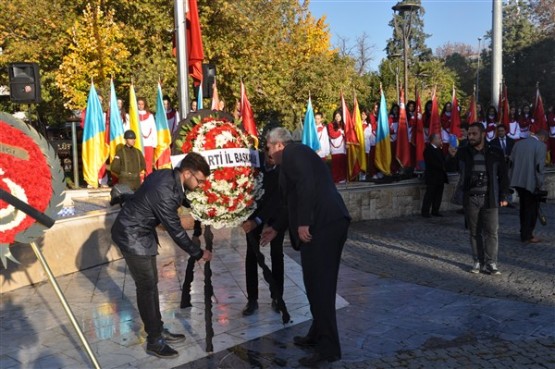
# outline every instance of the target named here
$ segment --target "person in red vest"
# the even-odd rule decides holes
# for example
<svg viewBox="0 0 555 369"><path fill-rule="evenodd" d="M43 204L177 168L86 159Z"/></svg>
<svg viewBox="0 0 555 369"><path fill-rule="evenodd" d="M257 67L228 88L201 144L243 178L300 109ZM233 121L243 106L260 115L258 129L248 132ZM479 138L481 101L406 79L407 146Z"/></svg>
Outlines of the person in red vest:
<svg viewBox="0 0 555 369"><path fill-rule="evenodd" d="M550 105L548 108L547 117L548 132L549 136L548 145L550 150L551 162L552 165L555 165L555 110L554 105Z"/></svg>
<svg viewBox="0 0 555 369"><path fill-rule="evenodd" d="M169 130L170 128L170 133L173 134L179 127L180 116L178 111L175 110L172 106L170 97L166 94L163 98L164 109L165 109L168 126Z"/></svg>
<svg viewBox="0 0 555 369"><path fill-rule="evenodd" d="M518 121L518 116L515 107L511 107L509 111L509 125L508 129L507 136L516 141L520 139L520 127Z"/></svg>
<svg viewBox="0 0 555 369"><path fill-rule="evenodd" d="M156 126L153 114L148 110L148 106L146 100L140 96L137 100L137 104L139 112L140 128L142 137L143 149L146 165L146 175L148 176L153 170L153 162L154 150L158 143Z"/></svg>
<svg viewBox="0 0 555 369"><path fill-rule="evenodd" d="M444 154L447 155L448 151L450 136L451 119L452 111L452 102L448 102L444 104L440 117L441 129L442 150Z"/></svg>
<svg viewBox="0 0 555 369"><path fill-rule="evenodd" d="M368 113L369 119L368 124L364 131L365 145L365 150L367 157L367 178L376 178L377 170L375 164L375 141L377 130L377 119L379 104L375 102L372 112Z"/></svg>
<svg viewBox="0 0 555 369"><path fill-rule="evenodd" d="M390 149L391 147L391 159L392 157L390 168L392 174L396 174L399 170L400 166L398 162L395 158L396 157L396 153L397 135L399 123L399 106L397 103L393 103L390 110L389 115L390 140L391 142Z"/></svg>
<svg viewBox="0 0 555 369"><path fill-rule="evenodd" d="M334 113L334 121L328 124L328 135L330 139L330 151L332 159L332 176L335 183L345 183L347 176L347 160L345 136L345 125L342 119L342 115L340 110L336 110Z"/></svg>
<svg viewBox="0 0 555 369"><path fill-rule="evenodd" d="M530 106L526 103L522 108L522 112L519 116L518 121L520 129L520 138L523 139L528 138L532 129L532 125L534 124L534 120L533 116L530 112Z"/></svg>
<svg viewBox="0 0 555 369"><path fill-rule="evenodd" d="M496 133L496 129L498 121L498 114L496 108L493 106L489 106L488 110L485 123L486 131L486 138L487 142L488 142L492 141L495 137Z"/></svg>

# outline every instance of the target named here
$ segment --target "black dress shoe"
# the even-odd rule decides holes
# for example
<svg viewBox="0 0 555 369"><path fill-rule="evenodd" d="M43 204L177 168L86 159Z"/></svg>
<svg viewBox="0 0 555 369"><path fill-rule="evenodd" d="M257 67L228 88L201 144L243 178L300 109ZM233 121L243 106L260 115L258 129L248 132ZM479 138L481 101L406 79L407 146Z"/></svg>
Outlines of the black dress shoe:
<svg viewBox="0 0 555 369"><path fill-rule="evenodd" d="M243 316L249 316L253 314L254 314L255 311L258 310L258 305L257 301L249 301L243 310L242 313Z"/></svg>
<svg viewBox="0 0 555 369"><path fill-rule="evenodd" d="M439 213L433 213L430 215L437 217L443 217L443 215Z"/></svg>
<svg viewBox="0 0 555 369"><path fill-rule="evenodd" d="M299 364L305 367L317 367L320 363L325 362L333 362L339 360L339 358L334 356L324 356L323 354L319 353L314 353L313 355L309 356L299 359Z"/></svg>
<svg viewBox="0 0 555 369"><path fill-rule="evenodd" d="M430 218L432 216L430 214L422 213L422 215L421 213L422 217L426 218Z"/></svg>
<svg viewBox="0 0 555 369"><path fill-rule="evenodd" d="M312 337L304 336L295 336L293 339L295 345L302 347L313 347L317 345L317 343Z"/></svg>
<svg viewBox="0 0 555 369"><path fill-rule="evenodd" d="M164 340L168 343L177 343L185 341L186 337L182 334L178 334L172 333L168 330L164 328L161 335Z"/></svg>
<svg viewBox="0 0 555 369"><path fill-rule="evenodd" d="M146 353L150 355L156 356L160 358L169 358L167 359L178 357L179 353L168 345L167 345L165 340L161 337L151 343L147 343L146 349Z"/></svg>

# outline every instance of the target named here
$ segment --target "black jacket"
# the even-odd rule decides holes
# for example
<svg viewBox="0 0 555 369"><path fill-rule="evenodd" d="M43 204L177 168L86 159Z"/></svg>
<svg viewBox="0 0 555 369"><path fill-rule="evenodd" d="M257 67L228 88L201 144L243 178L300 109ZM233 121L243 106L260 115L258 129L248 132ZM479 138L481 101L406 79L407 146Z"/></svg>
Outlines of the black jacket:
<svg viewBox="0 0 555 369"><path fill-rule="evenodd" d="M263 185L264 193L261 199L257 203L257 207L253 214L248 218L251 219L259 218L264 224L272 225L279 216L281 212L281 202L279 190L279 175L280 169L278 165L272 169L264 169L263 176Z"/></svg>
<svg viewBox="0 0 555 369"><path fill-rule="evenodd" d="M500 201L506 201L509 193L509 185L506 161L502 152L495 147L485 144L484 152L486 163L486 170L488 179L487 188L486 201L485 208L497 208ZM463 205L468 204L469 192L471 188L471 176L474 159L473 155L476 150L470 145L459 149L455 157L448 160L448 166L458 169L460 176L459 182L462 183L462 188L464 195Z"/></svg>
<svg viewBox="0 0 555 369"><path fill-rule="evenodd" d="M179 172L168 169L155 171L149 175L130 201L127 201L119 213L111 230L113 241L120 249L123 254L156 256L158 241L155 227L161 223L177 245L196 259L200 259L203 253L201 249L191 241L182 225L177 211L182 204L184 197L184 190L179 177Z"/></svg>
<svg viewBox="0 0 555 369"><path fill-rule="evenodd" d="M441 148L435 148L430 144L426 146L424 151L425 167L424 176L426 185L440 185L438 184L448 183L448 178L446 170L446 162L445 157Z"/></svg>
<svg viewBox="0 0 555 369"><path fill-rule="evenodd" d="M515 143L514 139L511 138L507 136L505 137L506 149L504 153L505 157L507 157L511 154L513 147ZM489 145L497 148L502 151L501 143L499 137L497 137L491 141L490 140Z"/></svg>
<svg viewBox="0 0 555 369"><path fill-rule="evenodd" d="M332 179L330 171L322 159L307 145L293 143L288 145L283 149L279 181L280 190L287 209L273 227L277 230L285 230L288 222L293 244L298 247L300 243L297 230L299 226L310 226L311 233L325 227L334 221L345 218L350 220L350 216L341 196Z"/></svg>

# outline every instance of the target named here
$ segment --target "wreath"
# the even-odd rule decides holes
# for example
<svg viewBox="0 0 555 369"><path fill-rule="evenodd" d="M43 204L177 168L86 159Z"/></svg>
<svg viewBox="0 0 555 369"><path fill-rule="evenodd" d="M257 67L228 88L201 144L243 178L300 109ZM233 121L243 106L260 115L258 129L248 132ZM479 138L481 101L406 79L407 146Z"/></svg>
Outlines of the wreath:
<svg viewBox="0 0 555 369"><path fill-rule="evenodd" d="M211 168L211 174L207 179L197 190L190 192L186 195L191 204L191 214L194 219L199 220L205 225L210 225L217 229L225 227L234 227L239 225L247 219L256 208L256 201L260 199L263 193L262 182L262 174L258 167L258 153L253 150L252 139L239 128L224 118L205 117L193 126L181 126L180 135L173 144L183 153L194 152L199 153L205 157Z"/></svg>
<svg viewBox="0 0 555 369"><path fill-rule="evenodd" d="M36 132L32 127L6 113L0 113L0 168L0 188L40 211L51 217L55 217L63 200L62 193L64 189L63 174L58 158L54 150L43 137ZM31 217L4 201L0 200L0 217L3 221L0 225L0 259L6 268L6 258L16 261L9 251L8 246L14 242L29 243L42 235L45 227L39 224Z"/></svg>

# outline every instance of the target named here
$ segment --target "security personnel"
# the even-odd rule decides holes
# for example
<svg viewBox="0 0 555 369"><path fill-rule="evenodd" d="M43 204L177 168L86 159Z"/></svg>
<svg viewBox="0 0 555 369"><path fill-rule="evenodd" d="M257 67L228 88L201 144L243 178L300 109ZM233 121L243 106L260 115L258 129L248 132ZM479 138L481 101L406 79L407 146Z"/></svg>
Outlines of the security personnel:
<svg viewBox="0 0 555 369"><path fill-rule="evenodd" d="M134 191L141 185L141 173L146 170L146 164L142 152L134 147L136 136L135 132L132 130L127 130L124 134L125 144L117 150L113 161L111 164L111 170L118 178L118 183L127 185Z"/></svg>

